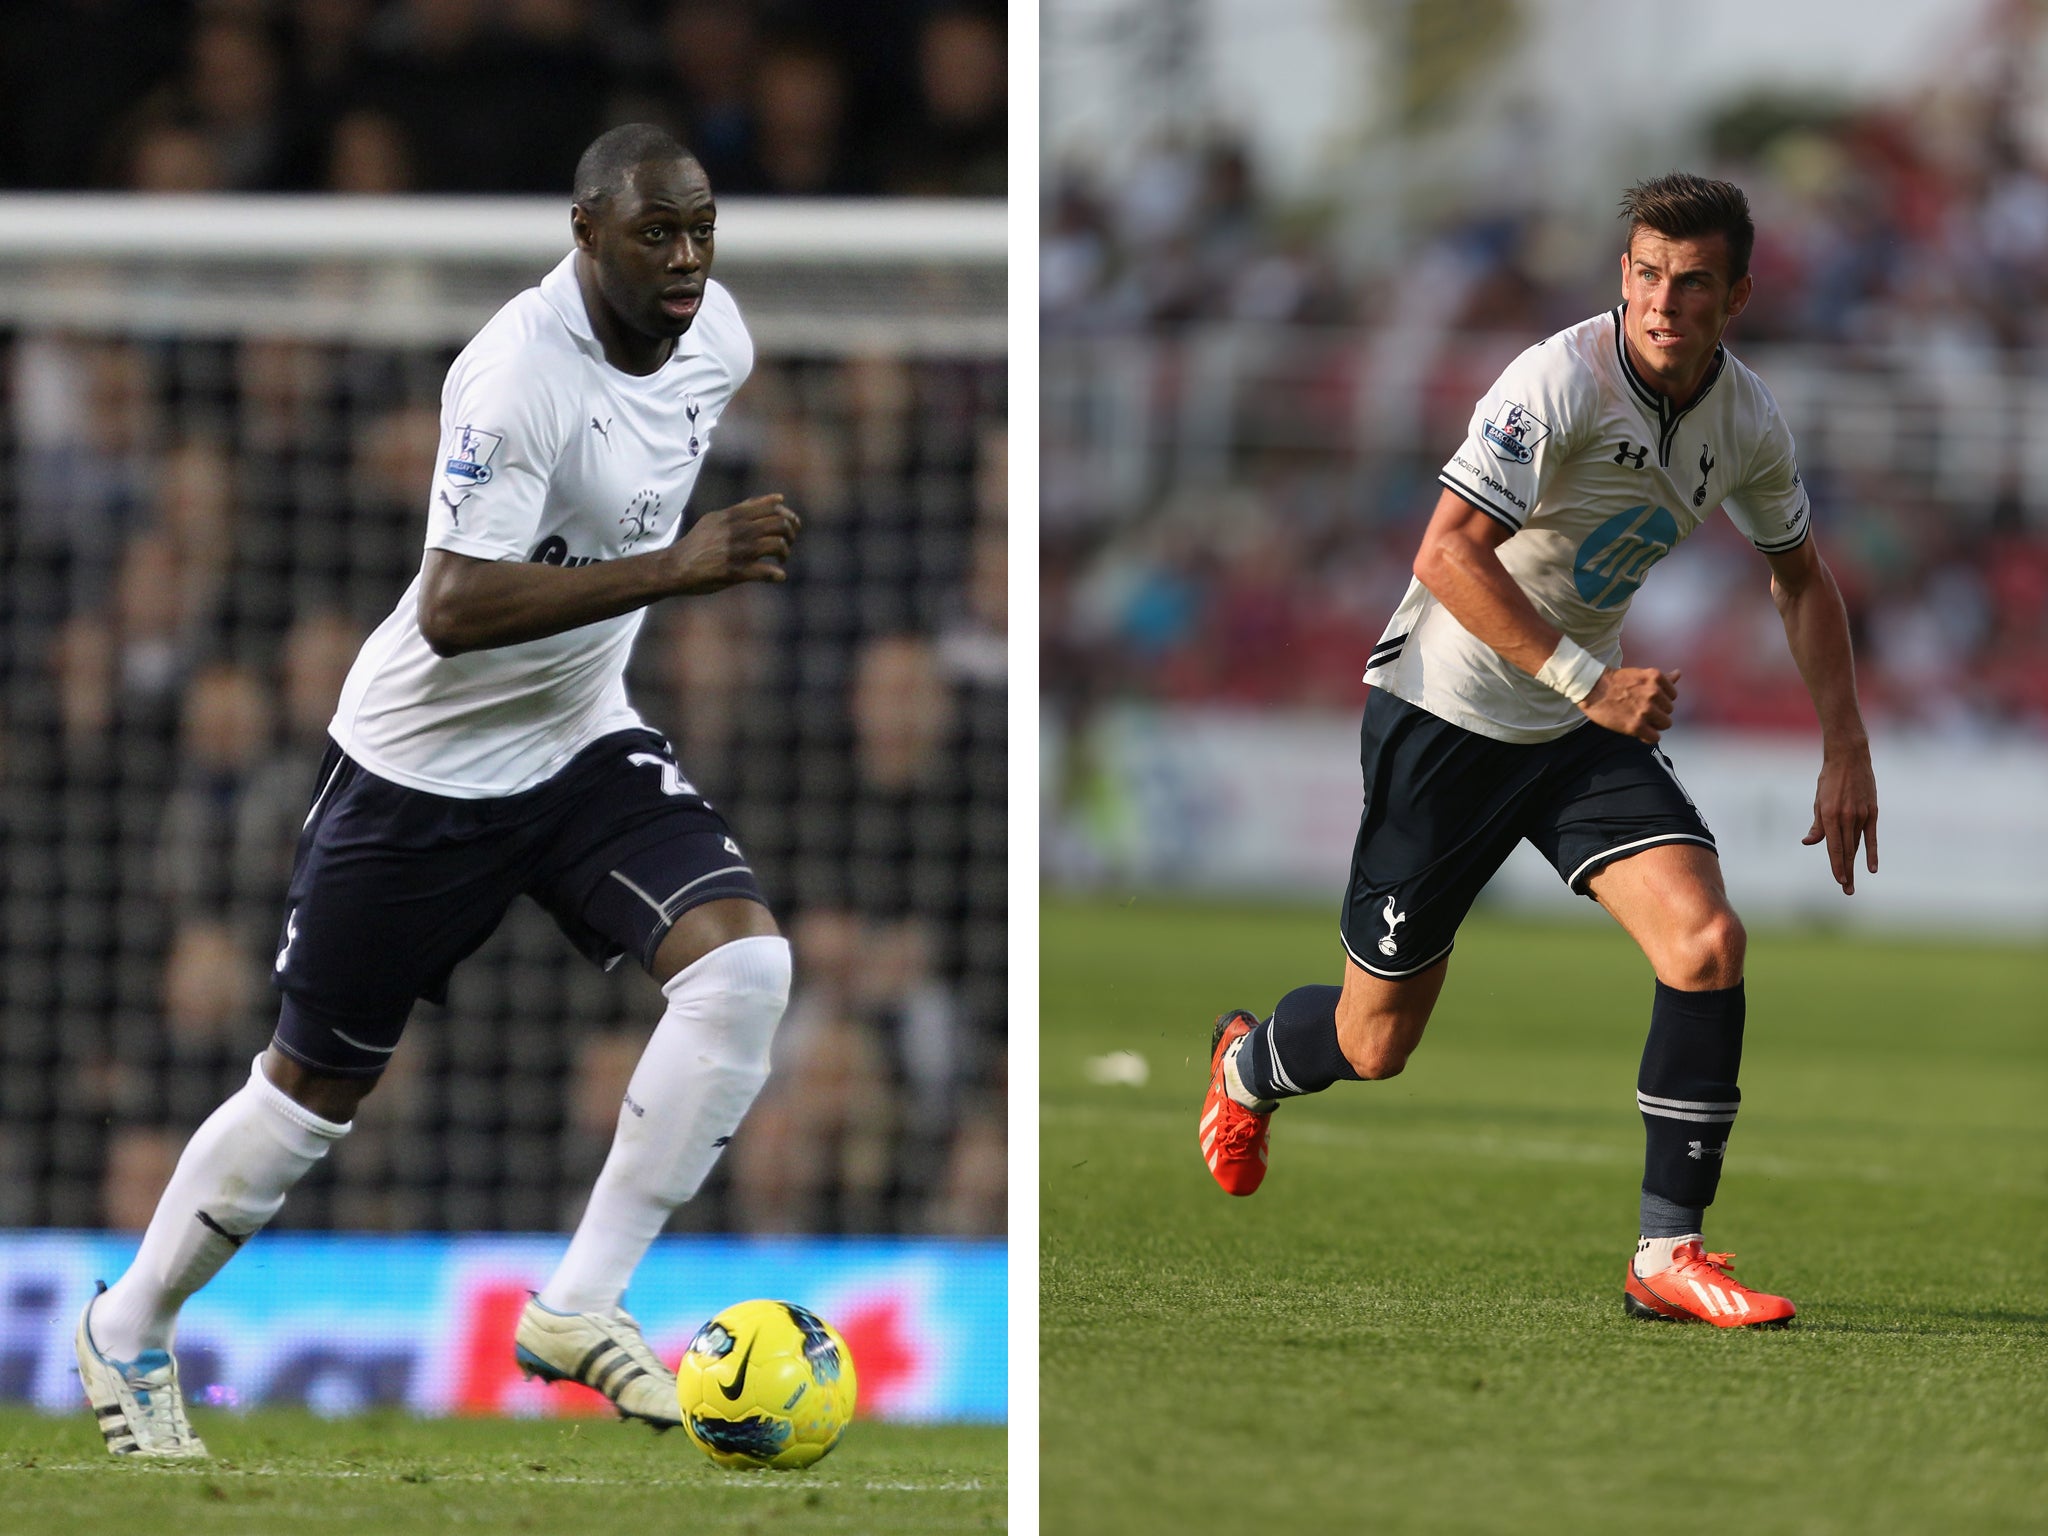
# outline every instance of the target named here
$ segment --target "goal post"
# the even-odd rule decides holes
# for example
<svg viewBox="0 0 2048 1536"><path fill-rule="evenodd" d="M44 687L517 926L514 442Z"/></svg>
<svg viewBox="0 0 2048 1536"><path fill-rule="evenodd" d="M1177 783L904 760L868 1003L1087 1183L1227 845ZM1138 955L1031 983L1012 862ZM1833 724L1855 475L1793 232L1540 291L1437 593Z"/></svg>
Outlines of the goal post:
<svg viewBox="0 0 2048 1536"><path fill-rule="evenodd" d="M567 200L550 198L471 198L20 194L0 196L0 323L100 332L195 333L423 343L465 341L504 300L531 283L570 247ZM925 355L1001 356L1004 350L1006 210L1000 201L734 200L720 204L716 274L741 293L758 346L812 352L910 351Z"/></svg>

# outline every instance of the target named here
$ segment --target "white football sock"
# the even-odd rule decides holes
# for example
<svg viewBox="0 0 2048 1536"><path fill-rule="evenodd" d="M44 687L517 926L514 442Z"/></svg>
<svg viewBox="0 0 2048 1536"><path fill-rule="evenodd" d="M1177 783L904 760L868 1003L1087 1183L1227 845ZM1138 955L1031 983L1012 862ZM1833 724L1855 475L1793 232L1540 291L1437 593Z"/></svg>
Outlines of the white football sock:
<svg viewBox="0 0 2048 1536"><path fill-rule="evenodd" d="M1237 1062L1238 1054L1251 1037L1249 1033L1241 1036L1226 1049L1223 1064L1223 1075L1227 1095L1240 1106L1257 1114L1270 1114L1277 1106L1277 1101L1262 1100L1252 1093L1244 1083Z"/></svg>
<svg viewBox="0 0 2048 1536"><path fill-rule="evenodd" d="M179 1310L187 1298L208 1282L249 1236L263 1227L281 1207L286 1194L351 1127L324 1120L293 1100L266 1078L258 1055L248 1082L216 1109L191 1137L159 1202L131 1267L92 1305L93 1340L110 1359L132 1360L146 1349L171 1349Z"/></svg>
<svg viewBox="0 0 2048 1536"><path fill-rule="evenodd" d="M613 1145L564 1259L537 1296L542 1305L561 1312L607 1312L616 1306L632 1273L674 1208L694 1196L768 1077L772 1039L788 1000L792 962L786 939L765 936L740 939L720 946L671 978L662 988L670 1001L630 1080Z"/></svg>
<svg viewBox="0 0 2048 1536"><path fill-rule="evenodd" d="M1687 1242L1703 1242L1703 1235L1698 1233L1672 1237L1640 1237L1634 1263L1634 1270L1638 1277L1649 1277L1669 1267L1676 1247Z"/></svg>

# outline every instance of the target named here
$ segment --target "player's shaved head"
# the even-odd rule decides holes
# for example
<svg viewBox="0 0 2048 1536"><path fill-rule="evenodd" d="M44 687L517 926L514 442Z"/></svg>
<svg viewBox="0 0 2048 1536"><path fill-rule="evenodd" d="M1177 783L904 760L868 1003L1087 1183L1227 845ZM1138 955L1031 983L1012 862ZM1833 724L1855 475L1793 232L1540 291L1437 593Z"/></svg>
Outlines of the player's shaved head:
<svg viewBox="0 0 2048 1536"><path fill-rule="evenodd" d="M1673 240L1703 239L1717 233L1725 237L1729 261L1728 282L1732 285L1747 275L1756 233L1745 194L1731 183L1679 171L1631 185L1620 202L1621 216L1628 221L1630 244L1638 228L1648 228Z"/></svg>
<svg viewBox="0 0 2048 1536"><path fill-rule="evenodd" d="M580 157L574 176L573 201L578 205L597 212L608 208L626 189L627 180L634 167L651 162L695 161L695 157L668 131L652 124L636 123L612 128L593 141Z"/></svg>

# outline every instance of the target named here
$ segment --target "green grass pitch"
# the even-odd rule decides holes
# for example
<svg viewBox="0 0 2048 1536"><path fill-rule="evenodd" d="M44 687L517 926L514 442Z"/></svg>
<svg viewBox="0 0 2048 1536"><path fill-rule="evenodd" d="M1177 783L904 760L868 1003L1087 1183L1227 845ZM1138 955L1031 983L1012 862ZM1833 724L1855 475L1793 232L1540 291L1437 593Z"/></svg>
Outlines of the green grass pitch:
<svg viewBox="0 0 2048 1536"><path fill-rule="evenodd" d="M336 1421L280 1411L192 1413L215 1457L202 1464L142 1464L107 1456L83 1402L78 1413L61 1419L14 1408L0 1412L0 1532L135 1531L262 1536L387 1536L455 1531L581 1536L682 1532L695 1536L755 1533L985 1532L1005 1526L1006 1434L1001 1426L912 1426L857 1422L827 1460L801 1473L729 1473L713 1467L678 1431L663 1435L612 1420L422 1419L388 1413Z"/></svg>
<svg viewBox="0 0 2048 1536"><path fill-rule="evenodd" d="M1639 1322L1623 1315L1620 1274L1633 1245L1642 1133L1632 1094L1652 987L1646 963L1616 928L1473 919L1462 933L1431 1031L1399 1079L1343 1085L1278 1111L1265 1187L1240 1201L1214 1187L1195 1147L1211 1020L1229 1005L1265 1012L1293 984L1338 980L1342 960L1330 912L1180 908L1145 902L1047 906L1041 925L1041 1515L1046 1532L1567 1533L1706 1529L1744 1536L2048 1531L2048 952L1768 932L1751 934L1743 1110L1709 1229L1710 1246L1740 1253L1737 1275L1800 1304L1792 1328L1754 1332ZM1092 1082L1086 1063L1116 1050L1139 1053L1151 1068L1143 1086Z"/></svg>

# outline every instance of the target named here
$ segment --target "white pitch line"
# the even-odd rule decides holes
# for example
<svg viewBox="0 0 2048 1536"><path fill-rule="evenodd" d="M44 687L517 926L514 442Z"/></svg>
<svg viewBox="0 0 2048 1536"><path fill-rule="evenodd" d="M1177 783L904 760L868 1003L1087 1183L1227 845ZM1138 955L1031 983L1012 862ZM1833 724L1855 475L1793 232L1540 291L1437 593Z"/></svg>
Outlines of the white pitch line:
<svg viewBox="0 0 2048 1536"><path fill-rule="evenodd" d="M142 1476L178 1475L234 1478L253 1477L299 1477L329 1480L374 1480L397 1484L410 1480L405 1472L346 1468L312 1469L229 1466L214 1463L146 1462L125 1458L81 1463L36 1462L33 1466L13 1465L13 1472L101 1473L118 1468L147 1468ZM738 1474L716 1486L759 1491L792 1493L822 1490L941 1492L981 1492L990 1486L977 1480L929 1483L894 1481L849 1482L767 1473L761 1476ZM417 1479L421 1486L438 1482L617 1487L704 1487L693 1480L654 1477L620 1478L522 1473L431 1472Z"/></svg>

